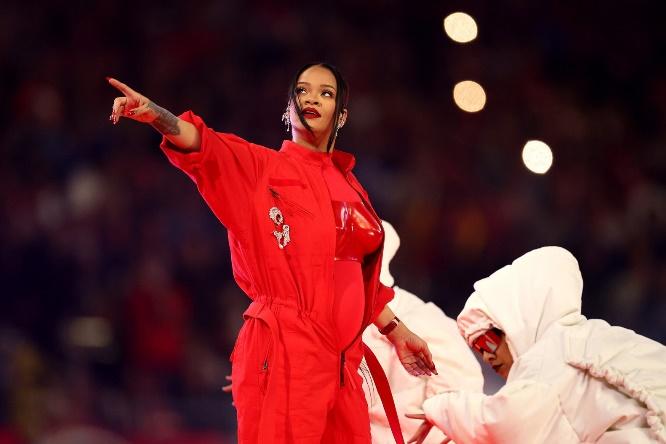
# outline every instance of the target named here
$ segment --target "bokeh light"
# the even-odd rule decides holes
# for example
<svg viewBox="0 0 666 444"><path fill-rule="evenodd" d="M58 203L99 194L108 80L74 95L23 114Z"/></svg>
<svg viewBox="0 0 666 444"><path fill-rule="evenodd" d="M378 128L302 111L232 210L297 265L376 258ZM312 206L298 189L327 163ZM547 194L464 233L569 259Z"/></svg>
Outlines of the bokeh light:
<svg viewBox="0 0 666 444"><path fill-rule="evenodd" d="M530 140L525 145L522 152L522 157L524 165L532 172L538 174L544 174L549 170L553 162L553 156L551 148L544 142L537 140Z"/></svg>
<svg viewBox="0 0 666 444"><path fill-rule="evenodd" d="M480 111L484 108L486 101L486 95L482 86L474 81L466 80L455 85L453 92L453 97L456 104L459 107L463 110L471 113Z"/></svg>
<svg viewBox="0 0 666 444"><path fill-rule="evenodd" d="M100 317L79 317L70 321L66 328L65 339L68 344L75 347L90 348L100 348L110 346L113 340L112 333L112 327L108 321Z"/></svg>
<svg viewBox="0 0 666 444"><path fill-rule="evenodd" d="M477 25L474 19L468 14L461 12L456 12L449 15L444 19L443 24L445 32L451 39L459 43L467 43L473 40L477 37L478 31Z"/></svg>

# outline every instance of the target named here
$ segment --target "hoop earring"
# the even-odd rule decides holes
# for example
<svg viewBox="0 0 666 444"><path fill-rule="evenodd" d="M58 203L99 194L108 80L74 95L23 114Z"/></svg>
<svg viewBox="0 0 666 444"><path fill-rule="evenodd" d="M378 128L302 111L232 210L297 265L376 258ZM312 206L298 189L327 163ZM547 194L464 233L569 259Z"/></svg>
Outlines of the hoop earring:
<svg viewBox="0 0 666 444"><path fill-rule="evenodd" d="M285 126L286 130L287 133L291 132L290 131L289 108L288 107L287 108L283 114L281 119Z"/></svg>

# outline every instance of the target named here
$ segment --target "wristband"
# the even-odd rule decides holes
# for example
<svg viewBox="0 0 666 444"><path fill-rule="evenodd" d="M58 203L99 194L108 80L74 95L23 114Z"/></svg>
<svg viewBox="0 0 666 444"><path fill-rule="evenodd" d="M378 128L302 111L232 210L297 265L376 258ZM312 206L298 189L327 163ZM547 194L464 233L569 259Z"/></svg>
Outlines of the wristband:
<svg viewBox="0 0 666 444"><path fill-rule="evenodd" d="M386 335L393 331L397 326L400 321L400 319L396 316L394 316L394 317L389 323L379 330L379 334Z"/></svg>

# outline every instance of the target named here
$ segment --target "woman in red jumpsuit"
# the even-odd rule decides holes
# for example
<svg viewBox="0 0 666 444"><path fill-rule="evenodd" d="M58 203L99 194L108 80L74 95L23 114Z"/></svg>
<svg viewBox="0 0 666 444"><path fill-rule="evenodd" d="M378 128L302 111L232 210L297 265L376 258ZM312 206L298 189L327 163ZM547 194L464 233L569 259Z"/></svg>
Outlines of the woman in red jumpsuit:
<svg viewBox="0 0 666 444"><path fill-rule="evenodd" d="M370 443L369 417L357 369L365 352L360 338L362 330L372 321L392 341L404 367L414 376L429 375L435 370L427 345L399 321L385 304L393 297L392 290L378 283L384 235L381 224L369 202L368 196L353 174L354 156L333 148L337 134L347 120L347 84L334 66L319 63L307 65L298 71L289 89L289 102L283 118L291 130L292 141L284 141L279 151L253 144L234 135L216 132L206 126L202 119L189 111L177 117L114 78L107 81L124 94L114 100L111 119L115 125L121 116L153 125L164 137L161 147L170 161L194 180L203 198L228 231L234 279L253 302L244 314L245 320L232 354L233 396L238 418L238 441L244 443Z"/></svg>

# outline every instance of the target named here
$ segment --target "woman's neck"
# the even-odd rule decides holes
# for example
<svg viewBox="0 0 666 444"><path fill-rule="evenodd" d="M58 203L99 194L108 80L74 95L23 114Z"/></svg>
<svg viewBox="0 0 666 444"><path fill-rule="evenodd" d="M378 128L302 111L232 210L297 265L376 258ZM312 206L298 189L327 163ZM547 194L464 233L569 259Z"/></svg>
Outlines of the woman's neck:
<svg viewBox="0 0 666 444"><path fill-rule="evenodd" d="M319 152L326 153L327 151L328 141L330 134L326 134L318 136L307 131L303 132L299 131L292 131L292 141L298 144L314 151ZM333 152L335 139L330 150L331 154Z"/></svg>

